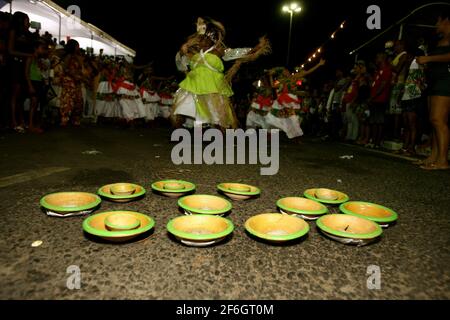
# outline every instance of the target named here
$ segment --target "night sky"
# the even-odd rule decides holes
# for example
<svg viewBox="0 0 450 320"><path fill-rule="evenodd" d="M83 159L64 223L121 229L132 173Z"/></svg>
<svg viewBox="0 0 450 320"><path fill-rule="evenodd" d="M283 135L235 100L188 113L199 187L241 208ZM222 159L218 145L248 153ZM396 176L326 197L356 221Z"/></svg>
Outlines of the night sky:
<svg viewBox="0 0 450 320"><path fill-rule="evenodd" d="M273 44L273 54L247 67L263 69L285 64L287 48L289 24L289 15L281 12L282 5L291 1L273 0L238 0L217 1L193 0L189 1L173 0L156 1L130 0L125 1L85 0L54 0L64 8L73 3L80 6L82 19L99 27L120 41L139 52L136 59L137 63L154 62L156 72L164 75L175 74L174 56L186 37L195 31L195 21L197 16L209 16L223 23L227 31L226 44L231 47L239 47L254 46L260 36L267 35ZM327 40L333 31L338 28L342 21L347 20L346 28L338 34L335 40L329 42L323 49L323 53L328 62L328 71L336 67L349 68L354 60L348 53L365 41L377 34L379 30L367 30L366 25L367 15L366 10L369 4L378 4L382 11L382 29L386 28L422 4L431 2L422 0L381 1L377 0L344 1L318 0L297 0L304 10L294 18L291 57L291 67L303 63L311 52ZM437 10L430 9L417 17L421 22L435 25ZM381 48L386 40L386 37L360 53L362 57L368 57ZM412 34L408 28L406 34Z"/></svg>

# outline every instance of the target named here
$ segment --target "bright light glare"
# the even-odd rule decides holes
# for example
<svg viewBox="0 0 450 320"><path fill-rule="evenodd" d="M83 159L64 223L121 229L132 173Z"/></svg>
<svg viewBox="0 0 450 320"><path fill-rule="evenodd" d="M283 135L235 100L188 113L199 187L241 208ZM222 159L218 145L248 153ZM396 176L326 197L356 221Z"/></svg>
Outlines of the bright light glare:
<svg viewBox="0 0 450 320"><path fill-rule="evenodd" d="M299 7L294 10L296 12L300 12L302 10L301 7Z"/></svg>
<svg viewBox="0 0 450 320"><path fill-rule="evenodd" d="M289 12L289 7L287 6L283 6L282 10L284 11L282 12Z"/></svg>
<svg viewBox="0 0 450 320"><path fill-rule="evenodd" d="M292 10L296 10L298 8L298 4L296 3L291 3L290 8Z"/></svg>

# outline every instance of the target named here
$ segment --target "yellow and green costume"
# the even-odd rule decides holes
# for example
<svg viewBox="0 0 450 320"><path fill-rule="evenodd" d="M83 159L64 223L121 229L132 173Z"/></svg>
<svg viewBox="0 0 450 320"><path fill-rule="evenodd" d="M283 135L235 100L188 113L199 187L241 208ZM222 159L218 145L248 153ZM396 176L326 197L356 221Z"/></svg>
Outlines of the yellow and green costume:
<svg viewBox="0 0 450 320"><path fill-rule="evenodd" d="M179 115L189 118L185 123L189 126L194 120L197 126L205 124L216 125L225 128L235 128L238 124L231 104L229 98L234 94L231 88L224 78L224 66L219 56L209 53L211 49L204 52L202 51L192 57L190 64L191 71L187 74L186 78L179 84L180 89L176 92L172 115L176 116Z"/></svg>

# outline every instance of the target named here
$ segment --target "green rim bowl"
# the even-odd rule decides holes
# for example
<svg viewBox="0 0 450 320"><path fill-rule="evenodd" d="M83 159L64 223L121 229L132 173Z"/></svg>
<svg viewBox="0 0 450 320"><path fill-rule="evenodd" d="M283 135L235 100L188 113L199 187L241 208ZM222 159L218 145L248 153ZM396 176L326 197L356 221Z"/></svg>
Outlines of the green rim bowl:
<svg viewBox="0 0 450 320"><path fill-rule="evenodd" d="M180 239L197 242L205 242L222 239L226 237L233 232L234 226L232 222L226 218L208 215L192 215L190 216L183 216L172 219L167 225L167 231Z"/></svg>
<svg viewBox="0 0 450 320"><path fill-rule="evenodd" d="M276 204L284 213L291 214L295 214L315 216L323 215L329 212L328 211L327 207L320 203L316 201L299 197L287 197L278 200Z"/></svg>
<svg viewBox="0 0 450 320"><path fill-rule="evenodd" d="M303 219L288 215L276 213L264 213L252 217L245 222L245 229L252 235L258 238L274 242L284 242L294 240L302 237L309 232L309 226Z"/></svg>
<svg viewBox="0 0 450 320"><path fill-rule="evenodd" d="M223 198L217 196L209 195L190 195L180 198L178 201L178 205L188 213L198 214L217 215L221 215L226 213L230 211L232 207L231 203L227 200Z"/></svg>
<svg viewBox="0 0 450 320"><path fill-rule="evenodd" d="M327 204L331 204L335 205L344 203L348 201L349 201L349 196L341 192L333 190L329 190L335 192L336 192L338 197L336 200L329 200L318 198L317 199L316 192L317 188L313 188L315 189L309 189L304 192L304 196L309 199L312 200L323 203Z"/></svg>
<svg viewBox="0 0 450 320"><path fill-rule="evenodd" d="M59 192L55 193L49 194L41 198L40 205L46 209L57 212L62 213L76 212L81 211L88 210L92 209L96 207L101 203L101 199L97 195L89 193L83 192Z"/></svg>
<svg viewBox="0 0 450 320"><path fill-rule="evenodd" d="M89 234L100 237L107 240L118 242L122 241L126 241L138 236L143 233L147 232L153 228L155 224L154 220L150 217L146 215L137 212L127 211L110 211L96 214L89 217L84 220L82 226L84 231ZM105 219L107 219L109 215L120 214L130 214L136 217L140 222L140 226L137 228L132 230L116 231L112 231L108 230L105 224Z"/></svg>
<svg viewBox="0 0 450 320"><path fill-rule="evenodd" d="M110 184L103 186L99 188L97 194L107 199L115 201L128 200L132 200L140 197L144 195L145 195L146 191L142 186L135 184L128 184L135 187L135 191L133 194L123 195L116 195L111 192L111 187L117 184L115 182L114 184Z"/></svg>
<svg viewBox="0 0 450 320"><path fill-rule="evenodd" d="M398 214L391 209L377 204L366 202L355 201L351 201L340 205L339 210L345 214L351 215L371 220L380 224L389 224L395 222L398 218Z"/></svg>
<svg viewBox="0 0 450 320"><path fill-rule="evenodd" d="M318 228L325 232L338 237L354 239L373 239L379 237L383 232L381 227L376 223L370 220L350 215L340 214L331 214L320 217L316 222Z"/></svg>

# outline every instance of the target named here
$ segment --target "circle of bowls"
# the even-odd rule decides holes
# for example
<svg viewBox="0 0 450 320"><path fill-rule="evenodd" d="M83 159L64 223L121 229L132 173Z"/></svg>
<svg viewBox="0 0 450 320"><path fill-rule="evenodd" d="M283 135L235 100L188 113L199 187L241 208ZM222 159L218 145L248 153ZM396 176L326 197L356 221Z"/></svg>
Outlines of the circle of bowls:
<svg viewBox="0 0 450 320"><path fill-rule="evenodd" d="M97 193L102 197L114 202L118 202L122 203L131 201L141 197L145 195L146 191L142 186L136 184L124 183L113 183L115 184L110 184L103 186L102 187L98 189ZM135 188L135 192L131 194L121 195L117 195L112 193L111 191L111 187L114 186L121 185L119 184L129 185L134 187Z"/></svg>
<svg viewBox="0 0 450 320"><path fill-rule="evenodd" d="M101 203L101 199L96 195L91 193L81 192L59 192L46 195L40 199L40 205L48 211L63 215L79 212L89 213L93 212L96 207Z"/></svg>
<svg viewBox="0 0 450 320"><path fill-rule="evenodd" d="M158 181L153 183L151 186L153 190L158 192L165 196L172 198L177 198L187 194L195 190L196 188L195 184L186 181L180 180L161 180L163 181ZM178 184L184 188L178 188L178 189L170 187L169 188L165 185L176 185Z"/></svg>
<svg viewBox="0 0 450 320"><path fill-rule="evenodd" d="M126 213L117 213L109 215L105 219L105 224L107 228L111 231L117 231L132 230L138 228L140 225L140 220L133 215Z"/></svg>
<svg viewBox="0 0 450 320"><path fill-rule="evenodd" d="M303 219L288 215L277 213L263 213L249 218L245 223L245 228L249 233L257 238L267 241L277 243L282 243L298 239L306 235L309 231L309 226Z"/></svg>
<svg viewBox="0 0 450 320"><path fill-rule="evenodd" d="M116 242L124 242L132 239L152 229L155 224L154 220L150 217L141 213L129 211L110 211L96 214L89 217L84 220L82 226L84 231L89 234L102 238L109 241ZM116 231L110 231L105 224L105 220L109 216L115 214L130 214L136 217L140 222L140 226L137 228L132 230Z"/></svg>
<svg viewBox="0 0 450 320"><path fill-rule="evenodd" d="M377 204L367 202L355 201L351 201L340 205L339 210L345 214L352 215L357 217L364 218L370 220L379 224L383 227L387 227L393 223L398 219L398 214L391 209Z"/></svg>
<svg viewBox="0 0 450 320"><path fill-rule="evenodd" d="M224 193L225 195L233 200L246 200L256 196L260 195L261 191L259 188L250 185L238 183L222 183L217 186L217 189Z"/></svg>
<svg viewBox="0 0 450 320"><path fill-rule="evenodd" d="M298 197L287 197L278 200L276 203L281 213L298 216L305 220L317 220L321 216L328 213L328 208L322 204L316 201L304 198Z"/></svg>
<svg viewBox="0 0 450 320"><path fill-rule="evenodd" d="M224 215L232 209L231 203L227 200L221 197L210 195L190 195L183 197L178 200L178 204L184 211L186 215L196 214L219 215ZM217 205L213 205L214 202Z"/></svg>
<svg viewBox="0 0 450 320"><path fill-rule="evenodd" d="M328 189L329 191L336 192L337 196L337 199L333 200L327 199L323 199L319 198L316 196L316 192L319 188L312 188L314 189L309 189L304 192L304 196L309 199L312 200L326 204L335 205L339 205L348 201L349 201L349 196L344 193L334 190Z"/></svg>
<svg viewBox="0 0 450 320"><path fill-rule="evenodd" d="M183 216L172 219L167 225L167 230L185 245L197 247L203 247L212 245L222 241L233 232L234 226L231 221L223 217L207 215L191 215L189 216Z"/></svg>
<svg viewBox="0 0 450 320"><path fill-rule="evenodd" d="M318 228L328 237L341 243L353 245L362 246L369 244L377 240L383 233L382 228L376 223L367 219L345 214L332 214L326 215L318 219L316 223Z"/></svg>

